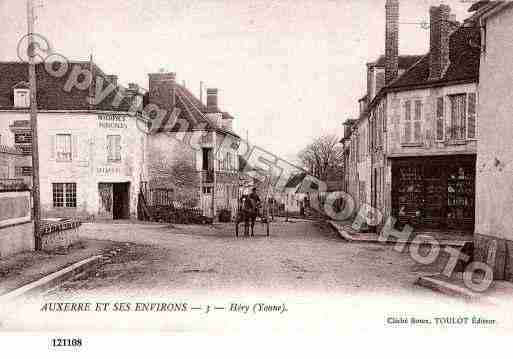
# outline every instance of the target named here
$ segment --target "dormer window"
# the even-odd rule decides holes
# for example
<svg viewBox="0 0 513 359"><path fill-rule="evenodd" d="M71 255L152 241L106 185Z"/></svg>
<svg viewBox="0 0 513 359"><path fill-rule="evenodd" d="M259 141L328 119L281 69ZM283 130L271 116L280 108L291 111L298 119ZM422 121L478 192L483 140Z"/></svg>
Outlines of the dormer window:
<svg viewBox="0 0 513 359"><path fill-rule="evenodd" d="M26 108L30 107L30 95L29 84L26 82L21 82L16 85L15 85L13 89L14 99L14 107L21 108Z"/></svg>

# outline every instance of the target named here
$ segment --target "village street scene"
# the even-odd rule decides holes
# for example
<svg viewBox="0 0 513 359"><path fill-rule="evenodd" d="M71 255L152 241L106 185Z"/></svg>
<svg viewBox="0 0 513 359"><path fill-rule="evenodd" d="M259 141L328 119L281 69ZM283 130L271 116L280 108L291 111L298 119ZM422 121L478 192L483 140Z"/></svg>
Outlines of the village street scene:
<svg viewBox="0 0 513 359"><path fill-rule="evenodd" d="M513 295L513 104L509 98L513 88L513 3L505 1L407 1L329 2L316 6L301 0L297 17L282 21L288 1L186 4L134 4L131 10L93 0L90 5L29 1L0 3L0 13L5 23L16 21L22 25L4 29L0 62L0 304L0 330L37 330L83 328L145 328L173 330L250 327L240 318L202 322L196 313L278 312L288 317L275 325L290 328L307 324L301 314L324 302L324 311L310 323L310 330L333 324L343 316L360 315L359 327L380 318L379 325L395 325L405 320L429 326L452 321L433 317L451 310L478 326L513 327L512 312L506 309ZM169 302L190 315L177 321L134 318L130 323L119 317L97 316L62 319L58 313L47 313L43 303L103 301L129 313L132 298L147 302ZM51 13L83 24L65 35L52 28ZM125 12L128 20L115 17L109 23L95 18L104 11ZM367 30L354 18L366 13L380 20ZM329 50L351 42L353 51ZM316 52L315 61L301 55ZM363 303L377 303L370 311Z"/></svg>

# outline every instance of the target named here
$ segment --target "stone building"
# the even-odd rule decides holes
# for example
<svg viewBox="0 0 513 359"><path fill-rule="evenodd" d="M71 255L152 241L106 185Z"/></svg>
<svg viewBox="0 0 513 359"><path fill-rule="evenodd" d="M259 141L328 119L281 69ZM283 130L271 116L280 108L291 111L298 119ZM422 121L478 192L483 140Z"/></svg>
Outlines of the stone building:
<svg viewBox="0 0 513 359"><path fill-rule="evenodd" d="M473 230L475 199L475 167L477 144L477 87L479 67L479 46L480 36L479 25L470 18L462 24L456 22L447 5L433 6L430 10L430 36L429 53L420 57L407 57L413 62L408 69L400 69L401 58L398 53L399 33L399 0L386 0L386 24L384 70L384 85L373 95L373 88L379 88L380 81L369 81L367 97L363 111L356 123L350 126L350 133L345 136L350 155L357 163L358 170L349 180L348 187L356 188L356 203L366 203L379 210L386 217L392 215L401 225L409 224L417 228Z"/></svg>
<svg viewBox="0 0 513 359"><path fill-rule="evenodd" d="M479 21L482 33L478 112L481 118L478 125L479 141L477 149L476 202L475 250L476 260L490 263L488 255L495 254L494 279L501 280L513 280L513 147L512 137L513 133L513 104L510 99L513 88L513 74L511 70L513 59L513 44L510 37L513 32L513 3L502 1L481 10Z"/></svg>
<svg viewBox="0 0 513 359"><path fill-rule="evenodd" d="M40 158L40 185L42 213L46 217L82 217L127 218L135 215L140 184L145 178L145 150L146 144L145 121L138 110L142 101L142 94L132 86L128 89L118 85L116 76L107 75L92 61L43 64L36 65L37 87L39 152ZM16 171L21 177L31 178L31 151L32 145L29 110L28 64L19 62L0 62L0 135L4 144L15 147L25 155Z"/></svg>
<svg viewBox="0 0 513 359"><path fill-rule="evenodd" d="M190 203L200 208L206 217L216 217L220 210L228 210L235 214L239 189L239 166L238 149L240 142L239 136L233 132L232 125L233 117L218 108L218 89L207 89L207 100L205 104L197 98L184 86L176 83L176 73L149 73L149 91L145 97L145 106L156 106L165 112L158 126L154 126L148 137L148 165L149 175L148 184L151 189L163 188L173 190L175 194L179 192L189 192ZM162 172L172 174L177 165L196 172L181 186L172 176L162 176Z"/></svg>

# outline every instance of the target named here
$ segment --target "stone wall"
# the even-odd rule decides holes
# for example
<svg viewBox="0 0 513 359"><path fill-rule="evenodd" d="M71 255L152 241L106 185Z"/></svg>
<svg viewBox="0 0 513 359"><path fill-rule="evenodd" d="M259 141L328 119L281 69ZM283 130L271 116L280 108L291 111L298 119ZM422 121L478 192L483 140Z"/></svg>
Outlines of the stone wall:
<svg viewBox="0 0 513 359"><path fill-rule="evenodd" d="M33 223L31 219L31 203L30 192L25 191L21 192L4 192L0 193L0 258L18 253L20 252L34 250L34 230Z"/></svg>

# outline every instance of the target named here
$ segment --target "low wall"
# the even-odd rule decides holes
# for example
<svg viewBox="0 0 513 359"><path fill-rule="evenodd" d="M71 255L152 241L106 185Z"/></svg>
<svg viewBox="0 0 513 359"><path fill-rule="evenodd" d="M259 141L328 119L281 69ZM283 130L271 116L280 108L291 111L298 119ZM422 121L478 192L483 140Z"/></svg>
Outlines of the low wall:
<svg viewBox="0 0 513 359"><path fill-rule="evenodd" d="M21 191L17 192L0 192L0 258L21 252L34 250L34 227L31 218L31 201L30 192L26 191Z"/></svg>
<svg viewBox="0 0 513 359"><path fill-rule="evenodd" d="M43 250L50 250L61 247L67 247L79 240L79 231L81 224L81 222L77 220L63 219L44 219L41 228Z"/></svg>

